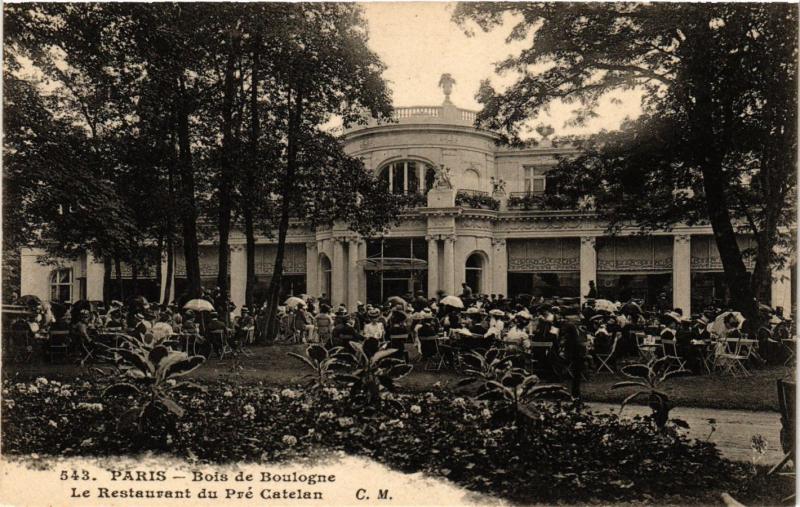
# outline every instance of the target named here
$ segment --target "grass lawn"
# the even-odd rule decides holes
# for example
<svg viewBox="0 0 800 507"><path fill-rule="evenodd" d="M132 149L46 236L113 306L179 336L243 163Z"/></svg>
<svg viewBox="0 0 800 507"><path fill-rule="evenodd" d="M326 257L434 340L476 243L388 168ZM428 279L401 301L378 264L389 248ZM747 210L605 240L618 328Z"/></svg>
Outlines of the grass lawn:
<svg viewBox="0 0 800 507"><path fill-rule="evenodd" d="M732 409L777 411L776 379L794 377L794 368L771 366L752 370L752 376L744 378L733 378L729 376L711 375L681 377L671 379L662 387L679 406ZM306 372L300 363L285 354L291 351L302 352L304 345L253 346L249 350L250 354L241 356L238 360L227 359L223 361L211 359L193 375L207 380L236 378L240 382L263 382L270 385L288 385L301 383ZM24 379L39 376L51 378L69 378L81 373L81 368L71 364L50 364L38 362L24 365L9 364L3 366L3 378L17 377ZM586 401L621 402L629 391L610 391L609 387L623 377L605 373L592 375L589 381L582 384L582 392ZM452 371L426 372L418 364L416 369L402 381L403 388L411 390L424 390L439 382L443 385L453 384L462 376Z"/></svg>

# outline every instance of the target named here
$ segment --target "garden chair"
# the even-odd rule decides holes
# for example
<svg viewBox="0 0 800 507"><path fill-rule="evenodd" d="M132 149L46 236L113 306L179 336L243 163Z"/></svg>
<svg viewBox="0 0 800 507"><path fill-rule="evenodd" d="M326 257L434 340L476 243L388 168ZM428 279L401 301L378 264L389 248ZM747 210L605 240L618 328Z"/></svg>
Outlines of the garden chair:
<svg viewBox="0 0 800 507"><path fill-rule="evenodd" d="M595 356L598 360L599 364L597 369L597 373L599 373L604 369L608 370L612 374L616 372L610 363L616 351L617 346L621 338L621 333L616 333L610 348L607 352L595 352Z"/></svg>
<svg viewBox="0 0 800 507"><path fill-rule="evenodd" d="M418 338L420 343L421 355L425 362L424 371L439 371L445 365L445 359L439 348L439 341L437 337L433 336L434 337L422 337Z"/></svg>
<svg viewBox="0 0 800 507"><path fill-rule="evenodd" d="M70 344L69 330L57 330L49 332L49 340L47 346L47 353L49 361L53 363L54 357L60 356L65 359L67 358Z"/></svg>
<svg viewBox="0 0 800 507"><path fill-rule="evenodd" d="M221 329L209 331L209 338L213 351L215 351L221 360L225 358L225 354L233 353L228 343L225 330Z"/></svg>
<svg viewBox="0 0 800 507"><path fill-rule="evenodd" d="M655 355L657 347L655 336L649 335L645 332L635 332L634 336L636 340L637 350L642 361L646 363L650 361Z"/></svg>
<svg viewBox="0 0 800 507"><path fill-rule="evenodd" d="M664 357L670 361L675 363L680 370L685 369L686 361L678 354L677 347L677 339L674 338L670 339L662 339L661 344Z"/></svg>
<svg viewBox="0 0 800 507"><path fill-rule="evenodd" d="M785 454L781 461L770 469L767 475L771 475L782 469L789 461L795 462L795 451L796 405L796 383L790 382L779 379L777 381L777 390L779 405L781 416L781 428L780 435L782 448Z"/></svg>
<svg viewBox="0 0 800 507"><path fill-rule="evenodd" d="M749 353L743 350L742 345L742 339L736 338L730 338L728 339L719 341L717 347L717 353L715 359L715 365L722 368L723 373L729 373L735 377L740 376L751 376L744 363L749 357Z"/></svg>

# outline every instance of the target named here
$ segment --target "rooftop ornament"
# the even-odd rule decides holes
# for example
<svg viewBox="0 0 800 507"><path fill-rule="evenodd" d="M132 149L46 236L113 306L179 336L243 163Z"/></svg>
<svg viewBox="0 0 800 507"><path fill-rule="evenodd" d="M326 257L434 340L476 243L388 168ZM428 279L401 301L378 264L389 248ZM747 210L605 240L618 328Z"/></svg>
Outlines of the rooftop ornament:
<svg viewBox="0 0 800 507"><path fill-rule="evenodd" d="M451 96L453 85L457 83L454 78L448 73L444 73L440 78L438 86L442 88L445 95L445 103L450 103L450 94Z"/></svg>

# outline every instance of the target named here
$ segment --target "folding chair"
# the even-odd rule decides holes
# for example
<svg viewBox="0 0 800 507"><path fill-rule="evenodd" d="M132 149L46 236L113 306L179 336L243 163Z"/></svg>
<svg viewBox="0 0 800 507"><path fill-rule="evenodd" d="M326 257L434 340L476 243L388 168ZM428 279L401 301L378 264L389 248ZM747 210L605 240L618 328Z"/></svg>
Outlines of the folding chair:
<svg viewBox="0 0 800 507"><path fill-rule="evenodd" d="M233 353L227 341L225 330L221 329L209 331L209 339L213 349L222 361L226 353Z"/></svg>
<svg viewBox="0 0 800 507"><path fill-rule="evenodd" d="M724 371L736 377L740 374L746 377L751 376L744 363L749 358L749 353L743 353L742 344L742 339L734 338L730 338L722 341L718 347L718 352L716 358L717 365L722 367Z"/></svg>
<svg viewBox="0 0 800 507"><path fill-rule="evenodd" d="M662 339L661 343L662 347L662 351L665 358L676 363L679 369L685 369L686 361L679 356L677 349L677 339L673 338L671 339Z"/></svg>
<svg viewBox="0 0 800 507"><path fill-rule="evenodd" d="M595 352L595 355L600 363L596 372L599 373L604 369L608 370L611 374L616 373L614 369L609 363L613 357L616 351L617 346L621 338L621 333L616 333L610 349L607 353Z"/></svg>
<svg viewBox="0 0 800 507"><path fill-rule="evenodd" d="M654 357L657 346L653 335L648 335L644 332L635 332L634 336L636 340L637 350L641 360L647 363Z"/></svg>
<svg viewBox="0 0 800 507"><path fill-rule="evenodd" d="M419 337L421 353L422 358L425 360L425 371L439 371L445 363L444 358L439 348L439 341L437 337L433 336L434 337Z"/></svg>
<svg viewBox="0 0 800 507"><path fill-rule="evenodd" d="M70 332L67 330L55 330L49 332L49 341L47 345L47 353L49 361L53 362L54 357L59 356L59 355L65 359L67 358L70 341L69 336Z"/></svg>

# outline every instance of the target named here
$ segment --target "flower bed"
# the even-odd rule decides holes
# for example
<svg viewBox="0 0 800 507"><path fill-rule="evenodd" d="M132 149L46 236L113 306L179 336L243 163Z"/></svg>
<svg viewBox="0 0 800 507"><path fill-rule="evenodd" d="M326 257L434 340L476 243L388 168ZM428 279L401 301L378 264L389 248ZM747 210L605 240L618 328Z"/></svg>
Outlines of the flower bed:
<svg viewBox="0 0 800 507"><path fill-rule="evenodd" d="M208 393L180 394L177 400L187 412L158 443L164 452L192 460L219 463L233 461L276 462L333 450L366 456L406 472L422 471L444 477L466 487L517 501L540 502L670 498L670 494L695 499L742 484L744 467L722 460L712 443L688 441L674 431L664 435L656 433L648 418L620 421L616 416L592 414L570 403L535 403L526 430L499 425L488 407L443 390L397 396L404 408L390 406L369 416L354 410L347 391L334 388L310 390L269 388L258 384L236 385L218 382L207 384ZM69 384L40 379L32 383L3 383L3 449L6 454L73 455L114 455L134 453L153 445L153 440L130 438L136 432L117 428L119 417L133 400L110 401L101 397L102 381L79 379Z"/></svg>

